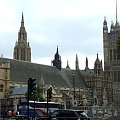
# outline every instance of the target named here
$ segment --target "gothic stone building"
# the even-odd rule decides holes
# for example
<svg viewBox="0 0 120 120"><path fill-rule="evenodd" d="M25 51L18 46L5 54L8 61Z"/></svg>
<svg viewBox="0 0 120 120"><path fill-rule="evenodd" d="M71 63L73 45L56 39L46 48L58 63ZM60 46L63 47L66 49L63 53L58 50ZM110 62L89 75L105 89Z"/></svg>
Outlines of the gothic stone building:
<svg viewBox="0 0 120 120"><path fill-rule="evenodd" d="M73 91L74 90L75 90L75 97L78 104L78 105L82 104L87 105L87 99L89 103L90 96L87 91L88 87L85 81L81 72L77 70L74 70L70 69L68 64L67 63L67 68L62 68L61 63L61 58L58 51L58 46L53 62L52 60L53 66L49 66L40 64L32 63L31 60L31 49L27 40L27 33L25 29L23 13L22 12L22 17L20 29L18 33L18 40L17 40L14 48L14 52L13 59L6 58L0 57L0 63L2 64L6 62L7 60L9 63L9 76L7 79L6 75L8 72L6 68L5 67L2 73L1 71L2 76L4 76L4 77L0 79L3 79L0 84L4 87L3 91L0 91L1 92L0 97L6 99L13 99L13 94L14 92L10 90L13 90L16 85L16 87L20 87L24 84L28 85L27 84L27 82L29 78L36 78L37 83L38 85L42 85L44 87L44 91L43 96L45 97L46 92L49 86L52 86L54 93L52 100L57 102L61 102L65 104L70 107L73 102ZM21 94L17 95L15 95L15 99L19 99L21 96ZM75 89L73 89L73 75L74 77L74 88ZM2 67L0 70L2 71Z"/></svg>
<svg viewBox="0 0 120 120"><path fill-rule="evenodd" d="M88 58L86 58L86 65L84 70L82 70L82 75L83 73L84 78L88 85L91 89L93 100L91 100L92 104L91 102L92 105L107 106L111 105L113 101L112 102L113 97L112 88L112 81L110 80L105 79L104 74L104 72L102 66L102 60L100 61L98 57L98 53L97 56L97 57L94 64L94 69L89 69L88 64Z"/></svg>
<svg viewBox="0 0 120 120"><path fill-rule="evenodd" d="M27 42L27 33L25 29L24 23L24 19L23 14L22 12L22 17L20 31L19 29L18 36L18 42L17 40L14 48L14 53L13 58L19 60L27 61L31 62L31 49L29 45L29 42Z"/></svg>
<svg viewBox="0 0 120 120"><path fill-rule="evenodd" d="M67 67L63 69L61 63L62 65L61 57L58 51L58 47L53 61L52 62L53 66L49 66L40 64L32 63L31 60L31 49L27 40L27 33L25 29L23 13L22 14L21 26L18 35L18 40L15 45L13 59L3 58L1 56L0 61L1 63L5 63L5 61L9 61L9 80L11 84L8 85L12 87L12 83L15 84L20 83L20 84L24 83L27 84L27 82L28 78L32 77L36 78L37 82L37 84L44 86L44 87L46 91L48 86L52 86L54 90L54 95L55 93L53 100L56 101L60 101L68 105L72 104L74 86L75 86L75 93L76 101L77 99L79 105L94 105L96 104L101 106L102 105L111 105L116 100L116 93L113 92L113 87L115 92L117 88L119 88L118 84L119 82L119 62L116 58L115 54L116 44L116 35L119 35L120 31L120 28L117 20L115 25L112 24L111 27L110 34L108 31L107 23L106 19L104 20L103 27L103 33L104 55L104 70L103 72L102 61L99 60L97 53L97 57L94 64L94 69L89 69L88 64L88 60L86 57L86 65L84 70L80 70L79 67L79 62L77 54L76 55L75 67L76 69L74 70L70 69L68 62L67 63ZM8 94L4 93L4 97L10 97L11 94L7 92L7 93ZM73 78L74 80L74 84L75 84L73 87ZM4 83L4 88L6 84ZM114 86L113 86L113 82L114 82ZM45 90L44 92L45 95ZM113 98L114 95L114 100Z"/></svg>

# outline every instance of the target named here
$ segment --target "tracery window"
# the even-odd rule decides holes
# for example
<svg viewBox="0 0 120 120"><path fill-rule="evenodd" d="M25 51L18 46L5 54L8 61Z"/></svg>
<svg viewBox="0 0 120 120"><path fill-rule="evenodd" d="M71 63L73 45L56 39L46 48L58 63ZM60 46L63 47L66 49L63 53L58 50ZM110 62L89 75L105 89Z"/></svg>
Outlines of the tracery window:
<svg viewBox="0 0 120 120"><path fill-rule="evenodd" d="M2 84L0 84L0 92L3 92L3 89L4 85Z"/></svg>
<svg viewBox="0 0 120 120"><path fill-rule="evenodd" d="M116 60L116 50L114 48L113 52L114 60Z"/></svg>
<svg viewBox="0 0 120 120"><path fill-rule="evenodd" d="M110 49L110 62L112 59L112 49Z"/></svg>

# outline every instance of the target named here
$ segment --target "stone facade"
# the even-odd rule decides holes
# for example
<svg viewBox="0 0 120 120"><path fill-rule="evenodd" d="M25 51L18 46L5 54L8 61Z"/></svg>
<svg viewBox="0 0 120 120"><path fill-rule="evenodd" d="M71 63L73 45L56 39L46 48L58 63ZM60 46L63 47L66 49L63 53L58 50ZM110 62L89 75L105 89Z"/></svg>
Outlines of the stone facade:
<svg viewBox="0 0 120 120"><path fill-rule="evenodd" d="M107 22L106 18L104 18L103 27L103 42L104 58L104 66L105 78L113 81L113 105L120 105L120 98L119 100L120 92L120 86L119 88L120 84L120 60L117 59L116 48L116 42L119 35L120 37L120 26L117 19L116 20L115 25L112 21L110 28L110 32L109 32L107 24Z"/></svg>
<svg viewBox="0 0 120 120"><path fill-rule="evenodd" d="M9 85L10 81L10 65L9 61L3 61L5 62L0 62L0 106L2 106L4 101L5 104L5 102L9 97L9 89L10 83ZM3 107L0 107L0 113L2 108Z"/></svg>
<svg viewBox="0 0 120 120"><path fill-rule="evenodd" d="M82 70L82 73L84 77L86 82L91 90L92 98L94 98L90 101L91 103L91 105L96 105L103 106L104 104L105 99L107 103L106 105L108 106L112 104L112 81L110 80L106 80L104 76L104 72L102 66L102 61L99 60L98 55L97 53L97 57L94 64L94 69L89 69L88 64L88 58L86 58L86 65L85 70Z"/></svg>
<svg viewBox="0 0 120 120"><path fill-rule="evenodd" d="M7 98L8 98L9 93L9 89L10 75L10 63L7 61L3 62L5 63L1 63L0 68L0 99Z"/></svg>
<svg viewBox="0 0 120 120"><path fill-rule="evenodd" d="M77 54L76 55L75 67L77 69L75 70L70 69L68 62L67 61L67 66L66 68L62 68L62 63L60 54L59 56L58 47L53 62L52 60L53 66L49 66L32 63L31 62L31 49L29 45L29 42L27 42L27 33L25 29L23 13L22 14L21 26L18 35L18 40L14 48L14 59L10 59L0 58L1 63L2 63L0 67L0 77L1 75L0 82L0 97L1 99L9 97L10 99L16 99L17 95L10 94L12 95L9 96L9 91L10 89L20 85L23 83L27 85L27 81L29 77L36 77L37 81L37 83L44 86L44 90L43 97L46 98L46 94L47 88L48 86L52 86L54 92L52 100L57 102L61 102L65 104L69 107L72 104L73 100L74 92L77 103L77 106L97 105L102 106L104 105L107 106L114 104L118 104L120 99L119 99L118 95L120 94L120 69L119 71L120 65L120 61L118 61L115 53L117 36L120 35L120 27L117 21L115 25L111 24L111 29L109 34L107 24L106 18L104 19L103 28L103 35L104 57L104 71L103 68L102 61L99 60L98 53L94 64L94 68L93 69L89 69L88 64L88 60L86 57L86 65L84 70L80 70L79 67L79 62ZM75 86L73 86L73 71L75 72ZM5 62L7 60L10 62ZM19 99L19 94L18 97Z"/></svg>

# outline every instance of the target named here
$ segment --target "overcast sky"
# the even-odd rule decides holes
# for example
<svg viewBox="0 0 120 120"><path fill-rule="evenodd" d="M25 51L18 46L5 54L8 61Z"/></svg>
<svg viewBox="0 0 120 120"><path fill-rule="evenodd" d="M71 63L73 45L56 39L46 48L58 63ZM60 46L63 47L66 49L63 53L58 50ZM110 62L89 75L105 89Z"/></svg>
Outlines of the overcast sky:
<svg viewBox="0 0 120 120"><path fill-rule="evenodd" d="M15 43L18 38L18 33L21 22L22 11L23 11L24 17L25 26L27 33L28 41L30 42L30 46L32 51L32 62L37 63L48 65L51 65L51 60L53 60L56 52L57 44L59 49L59 53L61 57L62 63L62 67L65 68L68 60L70 68L75 68L75 62L76 54L78 55L79 63L79 68L84 70L85 66L85 60L87 55L89 68L93 68L97 52L99 55L99 60L103 59L103 37L102 32L104 16L106 16L109 28L110 28L111 21L115 22L116 8L116 0L0 0L0 54L7 58L13 58L13 51ZM120 5L119 7L120 1L118 0L118 21L120 18Z"/></svg>

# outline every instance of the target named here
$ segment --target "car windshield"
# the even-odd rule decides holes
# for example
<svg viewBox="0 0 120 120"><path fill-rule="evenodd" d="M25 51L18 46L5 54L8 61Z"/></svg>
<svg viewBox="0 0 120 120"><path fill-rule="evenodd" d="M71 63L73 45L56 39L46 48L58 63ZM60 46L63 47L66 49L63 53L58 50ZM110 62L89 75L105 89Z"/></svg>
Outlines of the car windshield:
<svg viewBox="0 0 120 120"><path fill-rule="evenodd" d="M80 117L84 117L88 118L87 114L83 111L78 111L80 110L76 111L77 113Z"/></svg>
<svg viewBox="0 0 120 120"><path fill-rule="evenodd" d="M77 113L75 111L71 110L56 110L49 115L52 117L79 117Z"/></svg>

